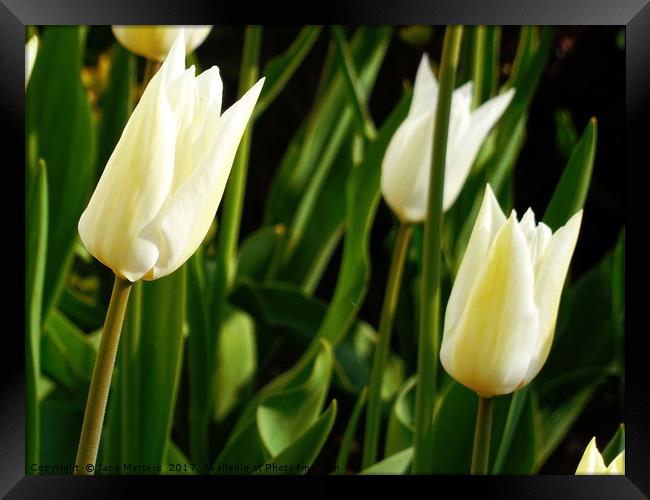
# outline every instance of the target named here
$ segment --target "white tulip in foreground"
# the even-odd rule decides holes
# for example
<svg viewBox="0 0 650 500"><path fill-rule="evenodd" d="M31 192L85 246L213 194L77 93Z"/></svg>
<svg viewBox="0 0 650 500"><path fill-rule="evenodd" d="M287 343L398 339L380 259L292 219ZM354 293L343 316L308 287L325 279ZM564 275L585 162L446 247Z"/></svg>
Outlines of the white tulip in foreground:
<svg viewBox="0 0 650 500"><path fill-rule="evenodd" d="M82 242L91 254L114 271L116 275L132 282L157 279L173 272L193 254L205 236L219 206L238 146L261 91L264 79L259 80L238 102L221 114L222 86L218 68L214 66L195 78L195 67L185 70L185 41L182 31L174 43L165 62L149 83L127 124L109 160L78 226Z"/></svg>
<svg viewBox="0 0 650 500"><path fill-rule="evenodd" d="M144 25L142 26L113 26L112 29L115 36L122 45L133 53L154 61L160 61L164 60L181 31L185 31L186 52L189 53L204 42L213 26L174 26Z"/></svg>
<svg viewBox="0 0 650 500"><path fill-rule="evenodd" d="M576 470L576 475L591 475L595 474L612 475L625 475L625 464L624 451L619 454L608 466L605 466L603 458L596 445L596 440L594 436L588 445Z"/></svg>
<svg viewBox="0 0 650 500"><path fill-rule="evenodd" d="M25 47L25 88L26 88L30 78L33 69L37 54L39 44L37 35L33 35L27 43Z"/></svg>
<svg viewBox="0 0 650 500"><path fill-rule="evenodd" d="M382 165L381 186L383 198L403 223L415 223L424 221L426 213L432 155L433 134L438 95L438 84L425 53L420 63L415 80L413 96L407 117L395 133L386 151ZM448 137L443 196L443 210L450 208L460 193L483 142L492 128L507 108L514 95L514 88L491 99L473 111L471 110L472 96L472 81L453 91Z"/></svg>
<svg viewBox="0 0 650 500"><path fill-rule="evenodd" d="M507 220L488 184L488 186L447 304L440 358L444 369L456 380L485 398L513 392L529 383L541 369L547 358L552 344L562 289L576 243L582 219L582 210L573 215L567 224L554 233L543 222L536 225L534 214L530 208L518 222L514 209Z"/></svg>

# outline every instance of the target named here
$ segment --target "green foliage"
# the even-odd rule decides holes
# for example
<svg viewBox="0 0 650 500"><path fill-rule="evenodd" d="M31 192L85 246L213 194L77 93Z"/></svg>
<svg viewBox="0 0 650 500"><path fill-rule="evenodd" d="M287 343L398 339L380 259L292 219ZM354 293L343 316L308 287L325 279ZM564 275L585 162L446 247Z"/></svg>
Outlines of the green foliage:
<svg viewBox="0 0 650 500"><path fill-rule="evenodd" d="M381 414L378 462L358 472L370 372L377 338L374 304L363 307L370 286L383 286L387 270L371 259L370 248L392 248L392 238L375 219L381 201L381 163L391 139L408 112L412 93L409 87L375 114L373 89L384 85L384 64L398 45L416 55L437 45L428 26L357 28L304 26L286 49L267 55L261 28L249 30L249 48L241 65L240 91L259 68L266 80L254 117L272 118L275 99L287 91L287 83L322 46L324 61L312 104L288 142L264 198L246 197L260 207L264 223L238 241L240 206L231 201L229 224L220 218L217 239L229 230L228 256L215 256L212 233L182 268L162 279L137 283L132 290L114 371L98 461L111 466L126 463L160 465L162 474L297 474L331 472L310 466L339 467L334 473L407 474L412 469L415 413L417 338L423 256L421 227L414 227L404 272L388 360L381 382ZM107 311L106 283L109 272L84 248L76 234L79 217L138 99L138 58L116 42L100 56L109 71L88 91L80 76L97 51L86 56L86 27L47 27L39 30L40 49L26 93L26 226L25 299L27 463L73 464L98 345ZM569 273L561 301L553 345L544 368L528 387L496 398L488 469L494 474L529 474L538 472L562 442L604 382L617 381L623 419L625 307L625 229L622 225L617 243L589 269ZM501 54L501 26L483 26L465 30L457 81L475 80L475 105L514 86L515 98L486 140L458 199L443 219L441 313L444 309L488 181L505 207L520 206L513 175L528 137L537 132L528 126L529 114L552 47L552 28L521 27L514 61ZM555 125L555 153L566 165L541 219L554 230L587 204L597 149L596 117L578 135L568 109L545 110ZM434 407L432 460L434 473L461 474L470 470L478 396L435 367L439 379L430 397ZM607 464L625 448L623 423L602 451ZM236 160L245 174L248 161L244 149L264 147L263 139L248 133ZM592 223L595 212L585 211L583 224ZM195 52L188 59L201 68ZM435 67L440 55L429 52Z"/></svg>

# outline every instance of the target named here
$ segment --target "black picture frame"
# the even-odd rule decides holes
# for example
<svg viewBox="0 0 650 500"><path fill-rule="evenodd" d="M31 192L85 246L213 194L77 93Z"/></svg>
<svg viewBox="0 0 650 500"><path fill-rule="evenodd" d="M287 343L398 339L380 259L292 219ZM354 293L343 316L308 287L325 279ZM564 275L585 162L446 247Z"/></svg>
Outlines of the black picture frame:
<svg viewBox="0 0 650 500"><path fill-rule="evenodd" d="M634 293L627 293L626 332L626 477L581 476L479 477L455 476L360 478L363 488L371 482L395 481L402 490L412 482L428 481L429 485L419 484L415 488L450 488L459 495L480 491L482 495L498 498L642 498L650 492L650 394L645 384L650 381L650 371L644 339L647 334L643 317L648 295L641 254L644 225L634 223L635 214L645 214L648 210L634 190L643 189L639 170L648 170L646 148L650 130L650 5L647 0L545 0L501 0L481 2L470 0L338 0L320 3L308 2L282 7L276 2L228 2L209 0L179 2L155 0L101 2L94 0L0 0L0 119L4 126L3 145L6 171L24 163L24 31L26 25L79 24L351 24L396 24L603 25L620 25L626 28L626 170L626 235L628 251L626 257L626 286ZM24 326L16 307L6 315L15 319L7 324L0 350L0 493L10 498L113 498L143 488L153 497L158 489L166 497L185 496L197 486L216 493L213 477L115 477L25 476L24 463ZM24 280L24 254L20 245L12 245L14 253L8 270L16 273L12 289L21 291ZM337 486L349 487L352 480L347 477L310 477L321 484L318 491L324 493ZM257 484L253 479L219 478L220 488L234 485L222 483ZM7 200L5 212L11 218L21 200ZM16 216L17 234L24 234L24 221ZM20 292L12 294L20 304Z"/></svg>

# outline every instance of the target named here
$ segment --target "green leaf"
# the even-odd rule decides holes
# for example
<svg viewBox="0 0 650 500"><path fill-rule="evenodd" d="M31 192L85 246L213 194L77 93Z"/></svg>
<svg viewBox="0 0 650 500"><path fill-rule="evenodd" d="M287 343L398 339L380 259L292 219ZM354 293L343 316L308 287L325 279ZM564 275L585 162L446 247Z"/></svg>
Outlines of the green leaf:
<svg viewBox="0 0 650 500"><path fill-rule="evenodd" d="M314 207L314 201L330 169L332 163L352 123L352 112L347 103L347 99L343 76L339 72L335 72L332 81L327 85L324 93L316 102L304 126L304 131L299 129L274 179L268 194L265 219L269 224L282 223L289 225L290 220L298 218L292 224L295 234L293 238L297 242L302 236L302 231ZM362 27L355 33L351 45L351 51L354 64L358 69L360 82L365 94L369 95L377 75L389 42L391 29L386 27ZM304 134L304 138L297 144L300 134ZM296 214L301 203L300 214Z"/></svg>
<svg viewBox="0 0 650 500"><path fill-rule="evenodd" d="M181 449L170 439L167 441L166 454L166 458L165 458L162 470L162 474L169 474L192 475L196 474L196 468L197 464L190 463L188 459ZM172 470L170 472L170 466L172 466Z"/></svg>
<svg viewBox="0 0 650 500"><path fill-rule="evenodd" d="M306 474L320 452L332 428L336 418L337 408L336 400L333 400L328 409L306 430L289 446L272 458L266 462L256 474Z"/></svg>
<svg viewBox="0 0 650 500"><path fill-rule="evenodd" d="M87 392L91 378L96 356L96 349L89 337L80 330L55 308L48 318L45 325L45 333L41 340L42 352L43 372L58 384L71 391Z"/></svg>
<svg viewBox="0 0 650 500"><path fill-rule="evenodd" d="M609 465L621 452L625 451L625 427L622 422L614 435L604 449L602 453L603 459L605 464Z"/></svg>
<svg viewBox="0 0 650 500"><path fill-rule="evenodd" d="M41 411L40 434L48 438L42 440L40 459L36 463L52 466L64 464L74 464L76 455L79 436L84 414L86 393L70 393L61 388L55 388L41 403ZM70 470L67 475L73 474Z"/></svg>
<svg viewBox="0 0 650 500"><path fill-rule="evenodd" d="M516 391L511 398L507 417L504 430L498 447L492 470L492 474L497 475L502 473L506 458L513 445L513 441L528 397L528 386L520 390Z"/></svg>
<svg viewBox="0 0 650 500"><path fill-rule="evenodd" d="M212 378L215 372L216 336L209 331L206 302L206 279L203 265L201 248L189 260L187 264L187 293L186 297L187 319L189 330L187 349L188 395L188 423L190 455L194 463L208 463L208 441L207 437L213 403L212 396L214 392L212 386Z"/></svg>
<svg viewBox="0 0 650 500"><path fill-rule="evenodd" d="M252 419L241 420L245 422L242 427L233 431L226 445L219 455L213 466L213 473L218 475L227 474L248 474L254 472L254 467L259 464L265 463L270 457L270 453L265 449L260 437L256 420Z"/></svg>
<svg viewBox="0 0 650 500"><path fill-rule="evenodd" d="M577 281L566 288L561 302L553 346L544 367L532 383L538 408L540 445L536 459L536 468L540 468L564 437L598 387L610 376L617 374L616 357L621 348L616 346L623 341L614 334L615 328L612 317L611 297L612 255L608 253L599 264L580 277Z"/></svg>
<svg viewBox="0 0 650 500"><path fill-rule="evenodd" d="M86 330L95 330L102 327L103 325L107 310L105 306L99 304L93 299L69 286L65 286L61 295L58 309L77 326Z"/></svg>
<svg viewBox="0 0 650 500"><path fill-rule="evenodd" d="M360 392L347 424L339 449L336 461L336 469L333 474L338 475L346 473L349 458L353 442L360 416L366 403L368 389L366 387Z"/></svg>
<svg viewBox="0 0 650 500"><path fill-rule="evenodd" d="M253 399L240 417L227 442L214 464L214 473L220 474L253 472L254 466L264 463L275 454L282 452L316 421L328 391L331 374L332 358L331 348L323 341L319 349L302 369L294 372L292 376L275 385L271 389L261 392ZM233 468L231 464L239 464L243 467Z"/></svg>
<svg viewBox="0 0 650 500"><path fill-rule="evenodd" d="M98 128L96 182L114 149L133 110L136 84L136 56L117 42L113 48L112 61L106 89L101 95L98 102L100 113Z"/></svg>
<svg viewBox="0 0 650 500"><path fill-rule="evenodd" d="M26 451L26 464L39 463L40 435L40 426L39 405L37 384L41 373L41 365L42 305L47 253L48 229L48 180L45 164L42 160L38 166L28 195L26 207L26 238L25 242L26 252L25 320L26 400L26 426L27 430Z"/></svg>
<svg viewBox="0 0 650 500"><path fill-rule="evenodd" d="M564 225L571 216L583 208L589 188L595 155L597 131L596 126L596 119L592 118L584 131L580 140L574 149L545 212L543 219L545 223L555 230Z"/></svg>
<svg viewBox="0 0 650 500"><path fill-rule="evenodd" d="M231 310L220 331L217 343L216 376L216 388L214 410L214 419L218 422L224 420L232 411L237 406L250 395L255 374L257 361L254 324L252 318L246 313L236 310Z"/></svg>
<svg viewBox="0 0 650 500"><path fill-rule="evenodd" d="M120 419L120 433L113 433L114 438L121 440L119 446L123 463L137 463L164 466L166 444L170 437L185 337L185 324L186 270L184 266L168 276L151 282L139 282L134 285L123 329L118 358L120 376L117 384L113 387L110 405L119 400L121 411L110 415L112 419ZM113 420L109 420L109 425L118 425Z"/></svg>
<svg viewBox="0 0 650 500"><path fill-rule="evenodd" d="M264 280L274 252L274 250L279 241L282 234L285 230L284 226L279 224L274 226L263 226L252 233L244 240L239 249L238 262L236 268L236 281L244 279L249 279L260 282Z"/></svg>
<svg viewBox="0 0 650 500"><path fill-rule="evenodd" d="M336 47L340 69L343 75L349 101L352 105L354 116L358 131L369 140L373 140L376 135L376 130L367 106L367 98L362 90L352 58L349 47L347 43L343 29L339 26L335 26L331 28Z"/></svg>
<svg viewBox="0 0 650 500"><path fill-rule="evenodd" d="M416 378L415 375L406 380L395 401L390 413L387 430L384 457L389 457L412 446L413 442L415 397L415 388Z"/></svg>
<svg viewBox="0 0 650 500"><path fill-rule="evenodd" d="M289 340L296 353L304 352L316 335L318 327L327 312L327 306L323 302L305 295L293 285L281 283L256 284L243 280L234 291L231 299L234 304L245 310L254 317L261 328L260 335L265 333L274 338L282 337ZM334 351L334 361L335 383L347 391L358 392L369 383L373 349L376 343L377 333L364 321L357 321L351 328L351 332L341 342ZM397 356L391 353L383 378L382 399L389 400L400 385L403 377L403 364Z"/></svg>
<svg viewBox="0 0 650 500"><path fill-rule="evenodd" d="M408 472L410 468L413 455L413 448L410 447L375 464L361 472L360 475L371 475L404 474Z"/></svg>
<svg viewBox="0 0 650 500"><path fill-rule="evenodd" d="M84 55L86 28L57 26L44 29L40 40L38 60L31 77L26 97L26 134L35 138L38 157L43 158L48 165L49 209L48 251L43 292L43 309L45 318L52 305L56 303L71 261L73 247L77 234L77 224L87 201L94 175L94 133L90 107L81 80L81 70Z"/></svg>
<svg viewBox="0 0 650 500"><path fill-rule="evenodd" d="M477 406L477 395L472 391L457 383L445 374L440 393L435 402L433 432L434 436L433 459L433 471L437 474L467 474L470 470ZM512 396L496 397L493 421L491 447L491 462L493 464L498 453L502 454L501 473L512 474L529 474L534 467L536 434L533 416L533 408L531 399L525 395L517 422L507 423ZM385 456L392 456L412 446L415 409L415 377L411 377L403 386L396 400L390 415L386 440ZM499 446L507 429L511 445L501 452Z"/></svg>
<svg viewBox="0 0 650 500"><path fill-rule="evenodd" d="M564 108L557 110L553 113L556 129L556 139L555 141L558 149L565 161L568 160L578 141L577 133L569 110Z"/></svg>
<svg viewBox="0 0 650 500"><path fill-rule="evenodd" d="M257 409L257 423L261 439L267 449L274 457L286 448L315 421L320 412L328 390L332 371L332 355L330 346L323 342L321 350L315 359L310 376L304 383L286 389L271 395L263 400Z"/></svg>
<svg viewBox="0 0 650 500"><path fill-rule="evenodd" d="M341 202L341 186L344 186L353 167L352 149L351 138L348 138L340 149L329 174L318 194L317 200L315 204L319 211L318 224L307 224L301 238L288 261L276 272L275 280L298 284L304 292L310 295L314 292L327 265L343 234L346 210L345 204Z"/></svg>
<svg viewBox="0 0 650 500"><path fill-rule="evenodd" d="M321 30L321 26L304 26L290 47L283 53L273 58L266 64L262 73L266 78L265 84L257 104L255 111L256 116L261 115L283 89L309 52L319 35Z"/></svg>
<svg viewBox="0 0 650 500"><path fill-rule="evenodd" d="M370 271L370 263L368 248L371 230L380 196L379 185L383 155L396 129L406 116L410 96L405 94L384 124L376 140L369 145L368 150L361 164L353 169L346 185L346 219L347 227L343 250L342 261L334 294L324 319L319 328L317 338L322 338L336 346L345 335L356 317L366 294Z"/></svg>

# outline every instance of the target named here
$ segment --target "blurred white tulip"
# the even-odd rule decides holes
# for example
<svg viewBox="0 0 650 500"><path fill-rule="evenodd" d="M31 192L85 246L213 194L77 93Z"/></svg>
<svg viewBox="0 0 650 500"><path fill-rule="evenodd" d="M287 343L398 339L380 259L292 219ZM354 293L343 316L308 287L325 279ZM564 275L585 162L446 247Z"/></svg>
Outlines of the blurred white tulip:
<svg viewBox="0 0 650 500"><path fill-rule="evenodd" d="M427 54L422 57L416 76L412 101L406 118L395 133L386 151L382 164L381 187L384 199L401 221L407 223L416 223L424 221L426 215L432 154L433 134L438 95L438 84L430 66ZM451 104L443 196L443 210L450 208L458 197L482 145L489 132L504 112L513 98L515 90L511 89L504 93L491 99L472 111L472 82L469 82L454 91Z"/></svg>
<svg viewBox="0 0 650 500"><path fill-rule="evenodd" d="M143 25L141 26L113 26L112 29L115 36L122 45L133 53L154 61L164 61L179 33L184 30L186 43L186 53L190 53L206 39L213 26L173 26Z"/></svg>

